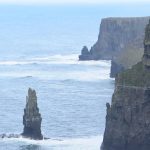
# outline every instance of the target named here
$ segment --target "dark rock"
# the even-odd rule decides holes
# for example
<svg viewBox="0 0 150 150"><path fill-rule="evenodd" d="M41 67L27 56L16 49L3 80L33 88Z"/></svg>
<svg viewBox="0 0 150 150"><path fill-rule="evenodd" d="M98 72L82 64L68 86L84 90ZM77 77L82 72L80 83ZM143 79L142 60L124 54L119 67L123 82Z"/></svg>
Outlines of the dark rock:
<svg viewBox="0 0 150 150"><path fill-rule="evenodd" d="M42 140L43 138L42 134L41 133L41 122L42 120L40 112L39 114L39 109L37 105L37 98L35 90L33 90L29 88L28 92L28 96L26 98L26 108L24 109L24 113L23 120L24 130L22 134L23 137L24 135L24 137L33 139L38 140Z"/></svg>
<svg viewBox="0 0 150 150"><path fill-rule="evenodd" d="M123 65L116 63L113 59L111 62L111 66L110 77L112 78L116 77L116 75L124 70L125 70L123 66Z"/></svg>
<svg viewBox="0 0 150 150"><path fill-rule="evenodd" d="M144 64L146 69L150 69L150 20L149 23L146 27L145 32L144 47L144 53L143 60L143 64Z"/></svg>
<svg viewBox="0 0 150 150"><path fill-rule="evenodd" d="M90 52L86 46L84 46L81 51L81 55L79 55L79 60L83 61L92 60L99 60L99 56L97 55L95 55L93 47L91 47Z"/></svg>
<svg viewBox="0 0 150 150"><path fill-rule="evenodd" d="M10 135L5 134L1 134L0 137L1 139L6 138L18 138L22 136L19 134L8 134Z"/></svg>
<svg viewBox="0 0 150 150"><path fill-rule="evenodd" d="M89 52L87 47L85 45L82 50L82 55L89 55Z"/></svg>
<svg viewBox="0 0 150 150"><path fill-rule="evenodd" d="M146 150L150 149L150 118L150 99L150 90L148 89L143 88L129 87L117 86L112 99L112 104L110 109L109 110L109 114L107 110L106 125L106 127L102 146L102 150Z"/></svg>
<svg viewBox="0 0 150 150"><path fill-rule="evenodd" d="M112 98L111 106L107 105L106 126L104 134L103 142L101 148L103 150L149 150L150 148L150 87L150 70L146 68L150 66L147 62L150 58L145 57L147 58L146 62L144 58L142 62L141 62L134 66L130 69L122 72L117 75L116 78L115 90L113 95ZM144 41L144 47L146 46L145 45L149 45L150 38L147 39L146 37L150 37L150 23L149 23L146 28L145 36L146 40L146 42ZM145 48L144 50L144 54L143 58L150 52L150 49Z"/></svg>
<svg viewBox="0 0 150 150"><path fill-rule="evenodd" d="M10 134L6 136L8 137L6 138L18 138L22 136L18 134Z"/></svg>
<svg viewBox="0 0 150 150"><path fill-rule="evenodd" d="M81 55L79 55L79 60L91 60L91 55L87 47L85 46L84 46L81 51Z"/></svg>
<svg viewBox="0 0 150 150"><path fill-rule="evenodd" d="M6 134L2 134L1 133L0 138L5 138L6 136Z"/></svg>

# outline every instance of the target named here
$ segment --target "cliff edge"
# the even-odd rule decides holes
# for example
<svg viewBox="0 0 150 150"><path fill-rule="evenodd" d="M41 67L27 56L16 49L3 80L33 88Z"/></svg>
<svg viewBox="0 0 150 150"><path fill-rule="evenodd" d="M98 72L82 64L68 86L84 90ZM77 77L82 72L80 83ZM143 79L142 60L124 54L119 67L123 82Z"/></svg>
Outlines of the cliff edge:
<svg viewBox="0 0 150 150"><path fill-rule="evenodd" d="M103 141L101 148L103 150L146 150L150 149L150 62L150 21L145 30L144 47L144 53L142 61L137 64L131 68L117 75L116 79L115 90L112 99L111 106L108 102L106 105L107 106L106 125Z"/></svg>

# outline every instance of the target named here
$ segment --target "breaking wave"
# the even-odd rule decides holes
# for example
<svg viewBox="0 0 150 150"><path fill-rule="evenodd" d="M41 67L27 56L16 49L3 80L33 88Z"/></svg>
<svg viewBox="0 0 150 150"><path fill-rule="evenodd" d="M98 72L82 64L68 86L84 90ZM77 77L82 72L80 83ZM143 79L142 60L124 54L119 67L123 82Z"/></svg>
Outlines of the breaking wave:
<svg viewBox="0 0 150 150"><path fill-rule="evenodd" d="M90 65L95 65L108 66L108 62L111 62L109 61L104 60L98 61L92 61L94 60L88 61L80 61L78 60L78 56L77 54L73 54L71 55L55 55L47 57L36 57L28 59L26 59L8 60L0 61L0 65L20 65L37 64L69 64Z"/></svg>
<svg viewBox="0 0 150 150"><path fill-rule="evenodd" d="M87 81L107 80L111 78L109 78L110 68L110 61L103 60L95 61L78 61L78 55L74 54L72 55L56 55L48 57L37 57L24 60L20 60L10 61L11 60L5 61L0 61L0 73L1 71L0 77L4 77L23 78L34 78L50 80L61 80L65 81L66 80Z"/></svg>
<svg viewBox="0 0 150 150"><path fill-rule="evenodd" d="M41 146L41 148L50 149L48 148L55 147L55 150L60 150L60 145L62 150L99 150L102 142L103 136L93 136L91 137L75 138L54 138L46 140L39 141L33 140L22 138L6 138L2 140L0 140L0 142L4 142L11 145L11 143L18 142L22 144L23 142L24 146L31 144L34 145Z"/></svg>

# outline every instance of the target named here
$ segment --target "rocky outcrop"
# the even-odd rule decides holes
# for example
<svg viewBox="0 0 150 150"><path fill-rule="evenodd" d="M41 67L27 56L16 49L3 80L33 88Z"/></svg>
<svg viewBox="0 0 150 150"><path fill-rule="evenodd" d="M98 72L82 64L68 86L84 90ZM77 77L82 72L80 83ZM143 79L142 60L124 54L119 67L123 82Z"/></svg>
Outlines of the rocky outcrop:
<svg viewBox="0 0 150 150"><path fill-rule="evenodd" d="M86 46L84 46L81 51L81 55L79 55L79 59L84 61L85 60L92 60L90 51L88 49Z"/></svg>
<svg viewBox="0 0 150 150"><path fill-rule="evenodd" d="M146 28L144 44L144 53L142 61L137 64L131 68L117 75L116 79L115 90L112 99L111 106L108 102L107 105L106 125L103 142L101 148L103 150L150 150L150 68L150 64L148 63L150 59L149 55L150 49L150 22Z"/></svg>
<svg viewBox="0 0 150 150"><path fill-rule="evenodd" d="M42 120L40 112L39 114L39 109L37 105L37 98L35 90L32 90L30 87L28 91L28 96L26 98L26 106L24 110L24 114L23 119L24 130L22 134L22 136L25 136L23 137L34 139L39 140L43 139L43 137L41 133L41 122Z"/></svg>

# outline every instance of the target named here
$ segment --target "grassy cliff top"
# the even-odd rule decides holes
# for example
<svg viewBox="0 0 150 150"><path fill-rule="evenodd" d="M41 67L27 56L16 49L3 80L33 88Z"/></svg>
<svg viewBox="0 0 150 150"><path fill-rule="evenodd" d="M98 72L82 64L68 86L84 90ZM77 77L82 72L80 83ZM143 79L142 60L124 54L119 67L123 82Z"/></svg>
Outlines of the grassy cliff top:
<svg viewBox="0 0 150 150"><path fill-rule="evenodd" d="M133 66L132 69L129 69L119 74L117 78L116 77L117 85L131 86L144 87L150 87L150 70L145 69L145 68L142 62L139 62L139 63Z"/></svg>

